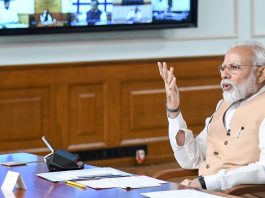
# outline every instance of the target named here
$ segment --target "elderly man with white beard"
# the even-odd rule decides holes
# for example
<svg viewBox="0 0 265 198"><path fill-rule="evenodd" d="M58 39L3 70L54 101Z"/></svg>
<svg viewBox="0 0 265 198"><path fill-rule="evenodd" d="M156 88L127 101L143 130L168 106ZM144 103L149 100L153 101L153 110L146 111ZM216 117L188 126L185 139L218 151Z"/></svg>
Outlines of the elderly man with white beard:
<svg viewBox="0 0 265 198"><path fill-rule="evenodd" d="M223 91L223 99L218 102L216 110L211 117L206 119L204 129L197 137L193 137L192 131L188 129L179 107L180 104L179 93L176 83L176 79L173 73L173 68L168 69L167 64L158 62L160 74L164 81L165 85L167 101L166 107L169 126L169 136L170 142L174 155L180 166L186 169L199 169L199 177L193 180L187 180L183 183L193 187L211 190L226 190L236 185L245 184L265 184L265 110L264 106L265 102L265 48L259 43L252 41L235 43L228 51L225 55L223 63L219 67L221 78L221 87Z"/></svg>

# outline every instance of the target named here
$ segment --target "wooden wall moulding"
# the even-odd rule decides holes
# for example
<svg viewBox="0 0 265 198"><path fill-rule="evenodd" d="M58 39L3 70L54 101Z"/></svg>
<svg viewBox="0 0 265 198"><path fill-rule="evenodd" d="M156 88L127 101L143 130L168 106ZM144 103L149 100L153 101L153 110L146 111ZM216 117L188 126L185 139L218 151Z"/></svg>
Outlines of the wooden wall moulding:
<svg viewBox="0 0 265 198"><path fill-rule="evenodd" d="M41 136L46 135L55 147L75 151L82 151L144 144L148 146L148 152L147 159L156 161L163 158L170 159L172 155L167 136L167 121L165 109L165 96L164 85L159 74L157 66L157 60L113 61L55 64L29 65L0 67L0 129L1 133L0 142L0 152L26 151L41 154L47 153L47 149L41 141ZM174 67L181 96L181 110L190 127L198 133L204 125L204 118L211 115L217 102L221 97L219 86L220 77L216 66L222 62L222 56L212 57L174 58L162 60L168 62L168 65Z"/></svg>

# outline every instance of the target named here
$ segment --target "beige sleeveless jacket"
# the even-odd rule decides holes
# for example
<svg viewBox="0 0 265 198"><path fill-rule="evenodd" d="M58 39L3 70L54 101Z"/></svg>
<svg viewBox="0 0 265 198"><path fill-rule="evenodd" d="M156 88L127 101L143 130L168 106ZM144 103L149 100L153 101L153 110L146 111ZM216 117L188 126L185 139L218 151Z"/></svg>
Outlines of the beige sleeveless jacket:
<svg viewBox="0 0 265 198"><path fill-rule="evenodd" d="M204 176L209 175L216 174L219 170L224 169L232 169L250 164L255 162L259 160L260 151L259 146L259 128L261 123L265 117L265 93L262 94L240 104L240 106L235 111L231 121L230 127L230 131L228 133L224 125L223 117L225 112L230 106L224 102L223 102L213 116L208 128L207 145L206 159L201 165L199 170L199 174Z"/></svg>

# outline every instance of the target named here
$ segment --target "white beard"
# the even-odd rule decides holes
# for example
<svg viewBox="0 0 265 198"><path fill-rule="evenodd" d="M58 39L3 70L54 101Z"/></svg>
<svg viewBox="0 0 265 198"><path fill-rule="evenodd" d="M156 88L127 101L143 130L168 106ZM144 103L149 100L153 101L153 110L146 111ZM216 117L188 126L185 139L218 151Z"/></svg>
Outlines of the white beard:
<svg viewBox="0 0 265 198"><path fill-rule="evenodd" d="M223 89L223 84L231 84L232 88L228 91L223 91L223 95L224 101L228 103L232 103L241 99L245 98L250 95L254 94L257 90L258 88L256 82L255 70L253 70L249 76L248 75L247 79L242 82L238 84L237 84L230 80L226 79L222 80L221 82L221 86Z"/></svg>

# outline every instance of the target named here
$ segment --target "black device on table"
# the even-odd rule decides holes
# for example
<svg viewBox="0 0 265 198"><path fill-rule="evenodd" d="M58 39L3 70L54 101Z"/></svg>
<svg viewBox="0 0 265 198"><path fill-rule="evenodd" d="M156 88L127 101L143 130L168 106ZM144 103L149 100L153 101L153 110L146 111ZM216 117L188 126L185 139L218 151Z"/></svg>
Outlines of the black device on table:
<svg viewBox="0 0 265 198"><path fill-rule="evenodd" d="M45 161L50 172L51 171L58 171L71 170L82 169L84 168L84 164L81 160L80 162L80 158L78 154L74 154L67 151L61 149L55 151L55 150L51 145L45 136L43 136L42 139L43 143L44 142L51 152L51 153L47 155L44 157L44 161Z"/></svg>

